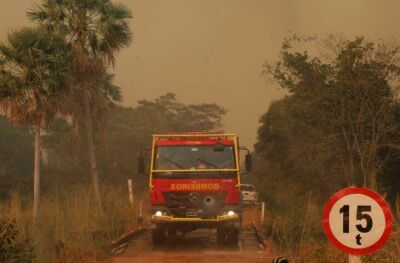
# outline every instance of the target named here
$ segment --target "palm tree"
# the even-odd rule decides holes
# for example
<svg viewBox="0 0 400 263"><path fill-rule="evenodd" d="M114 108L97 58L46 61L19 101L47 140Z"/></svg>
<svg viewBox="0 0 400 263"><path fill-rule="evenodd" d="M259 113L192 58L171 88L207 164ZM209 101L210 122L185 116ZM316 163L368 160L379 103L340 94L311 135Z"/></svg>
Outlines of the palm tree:
<svg viewBox="0 0 400 263"><path fill-rule="evenodd" d="M63 33L67 42L69 43L73 54L73 65L72 73L74 81L74 85L75 97L79 96L82 100L75 100L79 103L78 112L81 108L80 116L83 116L86 126L93 184L97 203L99 210L104 214L101 195L93 137L93 108L97 107L96 102L106 100L98 100L97 98L104 96L101 90L102 85L99 85L105 73L106 67L110 65L114 65L115 58L115 54L130 43L131 35L127 20L132 17L130 12L126 7L121 4L116 4L109 0L43 0L42 4L36 7L27 13L30 19L46 27L51 31L56 30Z"/></svg>
<svg viewBox="0 0 400 263"><path fill-rule="evenodd" d="M66 87L65 82L67 78L69 68L67 48L63 38L58 37L53 34L49 34L47 30L27 27L19 30L10 32L7 37L7 41L0 44L0 107L1 113L8 117L13 124L30 126L34 129L35 139L34 178L34 196L33 221L37 226L38 220L40 197L40 138L41 130L58 114L62 113L63 93Z"/></svg>

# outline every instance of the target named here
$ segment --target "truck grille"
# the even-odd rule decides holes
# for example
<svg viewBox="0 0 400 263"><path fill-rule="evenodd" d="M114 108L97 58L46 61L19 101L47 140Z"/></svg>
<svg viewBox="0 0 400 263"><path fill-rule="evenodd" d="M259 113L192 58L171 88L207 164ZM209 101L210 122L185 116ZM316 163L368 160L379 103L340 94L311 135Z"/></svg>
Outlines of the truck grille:
<svg viewBox="0 0 400 263"><path fill-rule="evenodd" d="M225 200L227 193L225 192L210 193L204 192L164 192L163 195L167 206L172 214L172 215L182 217L190 217L190 215L194 215L193 211L197 211L197 216L204 218L207 218L215 216L220 213L224 206Z"/></svg>

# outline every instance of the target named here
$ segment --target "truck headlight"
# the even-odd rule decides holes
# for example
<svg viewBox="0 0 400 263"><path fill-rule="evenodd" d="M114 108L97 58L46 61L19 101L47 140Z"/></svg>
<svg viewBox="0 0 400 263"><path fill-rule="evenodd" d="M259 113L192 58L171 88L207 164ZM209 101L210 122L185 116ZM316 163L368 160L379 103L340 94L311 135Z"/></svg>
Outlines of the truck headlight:
<svg viewBox="0 0 400 263"><path fill-rule="evenodd" d="M161 211L157 211L155 214L155 216L159 217L162 216L162 212Z"/></svg>
<svg viewBox="0 0 400 263"><path fill-rule="evenodd" d="M235 214L235 212L233 211L228 211L227 215L230 216L234 216Z"/></svg>

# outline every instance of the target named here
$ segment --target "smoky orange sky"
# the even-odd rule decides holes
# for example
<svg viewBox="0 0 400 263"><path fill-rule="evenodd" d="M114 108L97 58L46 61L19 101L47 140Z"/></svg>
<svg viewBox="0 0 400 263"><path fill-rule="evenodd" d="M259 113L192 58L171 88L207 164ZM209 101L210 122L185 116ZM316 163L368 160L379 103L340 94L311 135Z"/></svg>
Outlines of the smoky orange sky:
<svg viewBox="0 0 400 263"><path fill-rule="evenodd" d="M309 0L138 0L119 1L131 8L134 17L131 21L131 26L134 36L130 47L120 53L116 65L116 84L122 87L124 98L123 104L127 106L135 106L138 99L152 99L168 92L176 92L178 100L187 103L216 102L230 111L224 119L226 131L238 133L243 144L251 147L255 142L259 118L268 108L271 101L281 98L284 93L277 85L266 80L265 76L261 75L262 65L265 60L274 61L277 57L283 38L291 32L309 36L316 35L323 37L330 33L343 35L350 38L363 35L371 39L393 39L398 37L400 20L400 1L388 0L339 0L333 1ZM0 38L4 39L6 32L14 28L29 24L24 13L38 1L26 0L0 0Z"/></svg>

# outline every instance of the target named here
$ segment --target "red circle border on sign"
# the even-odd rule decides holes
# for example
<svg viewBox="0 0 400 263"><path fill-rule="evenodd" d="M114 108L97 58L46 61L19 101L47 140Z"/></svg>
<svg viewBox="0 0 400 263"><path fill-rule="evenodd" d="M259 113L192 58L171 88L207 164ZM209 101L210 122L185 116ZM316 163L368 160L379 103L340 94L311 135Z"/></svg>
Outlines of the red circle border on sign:
<svg viewBox="0 0 400 263"><path fill-rule="evenodd" d="M336 193L331 197L327 203L324 208L323 215L323 228L326 235L333 245L343 252L354 255L362 255L369 254L377 250L383 246L388 240L392 231L393 217L389 207L385 200L381 196L375 192L367 188L355 187L348 187ZM329 216L332 208L337 201L343 197L352 194L362 194L367 196L375 200L379 204L383 211L385 218L386 226L383 234L379 240L371 246L364 248L359 249L351 248L345 245L338 240L334 235L331 230L329 220Z"/></svg>

